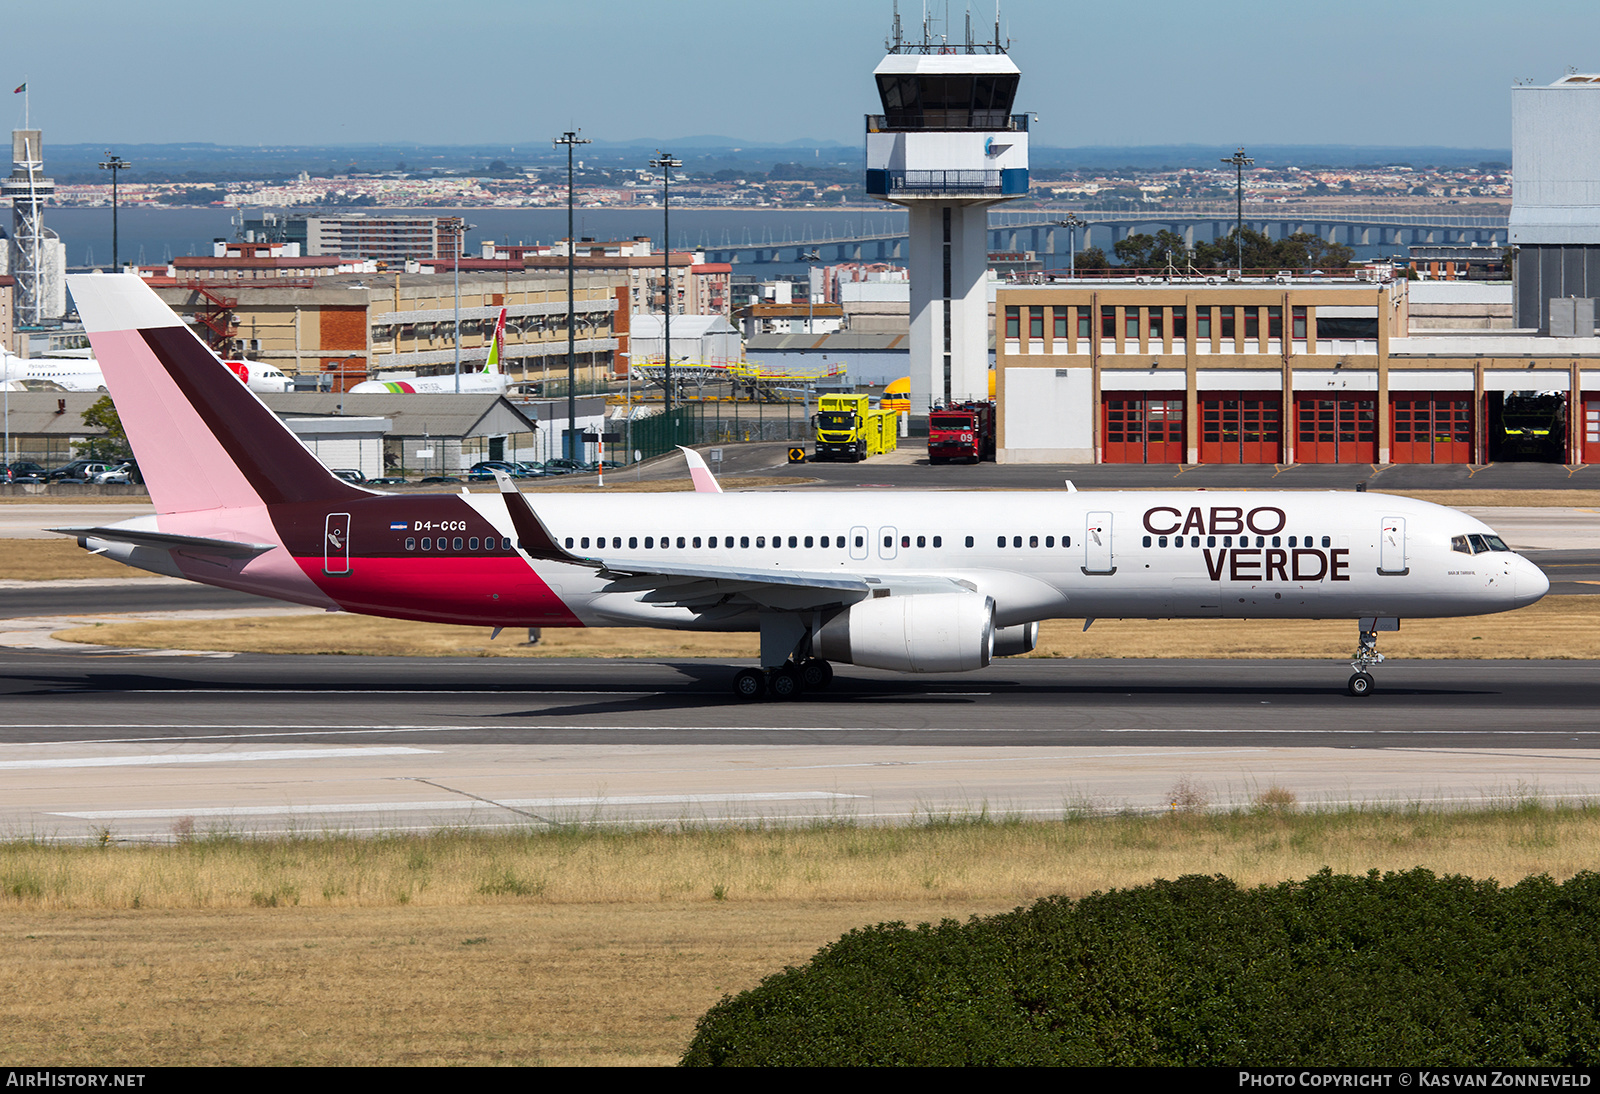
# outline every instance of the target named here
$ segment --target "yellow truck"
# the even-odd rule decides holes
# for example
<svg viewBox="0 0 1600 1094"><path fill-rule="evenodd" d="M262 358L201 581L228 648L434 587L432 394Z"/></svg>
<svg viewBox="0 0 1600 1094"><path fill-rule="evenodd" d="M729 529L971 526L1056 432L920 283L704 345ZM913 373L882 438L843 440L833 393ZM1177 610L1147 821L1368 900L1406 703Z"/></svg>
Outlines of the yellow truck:
<svg viewBox="0 0 1600 1094"><path fill-rule="evenodd" d="M860 461L872 455L893 451L897 448L899 414L895 411L872 407L868 395L822 395L819 400L819 410L814 419L815 431L814 458L820 460L839 460Z"/></svg>

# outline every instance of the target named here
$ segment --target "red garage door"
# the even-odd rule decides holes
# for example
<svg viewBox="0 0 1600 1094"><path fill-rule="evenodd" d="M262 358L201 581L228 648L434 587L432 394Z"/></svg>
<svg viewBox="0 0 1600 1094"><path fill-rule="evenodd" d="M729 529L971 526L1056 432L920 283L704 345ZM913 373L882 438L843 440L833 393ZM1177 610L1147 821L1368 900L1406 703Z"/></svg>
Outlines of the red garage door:
<svg viewBox="0 0 1600 1094"><path fill-rule="evenodd" d="M1114 392L1103 394L1103 460L1109 463L1183 463L1185 442L1184 398L1170 398L1170 393Z"/></svg>
<svg viewBox="0 0 1600 1094"><path fill-rule="evenodd" d="M1374 463L1377 458L1377 428L1376 395L1301 395L1296 398L1297 428L1296 460L1302 463Z"/></svg>
<svg viewBox="0 0 1600 1094"><path fill-rule="evenodd" d="M1424 393L1420 392L1391 392L1391 417L1393 436L1391 458L1394 463L1470 463L1473 431L1472 394L1467 392Z"/></svg>
<svg viewBox="0 0 1600 1094"><path fill-rule="evenodd" d="M1282 397L1275 392L1205 392L1199 397L1201 420L1199 455L1200 463L1251 464L1273 464L1280 461L1282 449Z"/></svg>
<svg viewBox="0 0 1600 1094"><path fill-rule="evenodd" d="M1588 464L1600 463L1600 396L1585 393L1582 402L1581 438L1580 458L1583 463Z"/></svg>

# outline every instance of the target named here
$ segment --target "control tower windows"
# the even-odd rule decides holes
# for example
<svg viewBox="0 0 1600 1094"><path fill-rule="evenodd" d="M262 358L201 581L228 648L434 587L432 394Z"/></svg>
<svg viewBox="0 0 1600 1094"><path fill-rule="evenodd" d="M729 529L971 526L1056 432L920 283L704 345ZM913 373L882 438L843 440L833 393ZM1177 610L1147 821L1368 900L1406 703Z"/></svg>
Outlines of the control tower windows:
<svg viewBox="0 0 1600 1094"><path fill-rule="evenodd" d="M887 129L959 129L1002 130L1010 127L1010 117L1019 79L1017 74L930 74L926 75L884 74L877 78Z"/></svg>

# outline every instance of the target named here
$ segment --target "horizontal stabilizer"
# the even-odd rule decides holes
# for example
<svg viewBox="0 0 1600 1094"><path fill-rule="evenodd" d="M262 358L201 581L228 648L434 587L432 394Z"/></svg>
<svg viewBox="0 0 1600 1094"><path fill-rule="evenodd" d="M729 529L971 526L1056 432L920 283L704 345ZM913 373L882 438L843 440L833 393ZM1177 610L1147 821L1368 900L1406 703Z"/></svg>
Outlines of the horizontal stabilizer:
<svg viewBox="0 0 1600 1094"><path fill-rule="evenodd" d="M179 550L225 558L251 559L275 548L274 544L246 543L237 541L110 527L88 527L84 528L52 528L47 531L76 537L80 542L91 539L169 550Z"/></svg>

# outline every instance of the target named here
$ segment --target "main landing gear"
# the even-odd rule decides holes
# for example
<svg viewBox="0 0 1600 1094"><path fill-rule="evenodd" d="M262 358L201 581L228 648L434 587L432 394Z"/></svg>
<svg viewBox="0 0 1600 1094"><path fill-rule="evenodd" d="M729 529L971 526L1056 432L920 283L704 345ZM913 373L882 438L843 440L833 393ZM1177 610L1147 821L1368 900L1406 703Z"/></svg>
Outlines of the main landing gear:
<svg viewBox="0 0 1600 1094"><path fill-rule="evenodd" d="M1368 670L1384 660L1384 655L1377 651L1377 630L1362 630L1358 647L1352 657L1352 667L1355 671L1347 683L1347 693L1354 697L1365 697L1370 695L1375 686L1375 679Z"/></svg>
<svg viewBox="0 0 1600 1094"><path fill-rule="evenodd" d="M799 662L792 660L777 668L769 670L745 669L736 674L732 686L734 696L745 701L754 701L769 697L780 700L796 699L804 692L824 692L832 683L833 671L829 662L816 658L809 658Z"/></svg>

